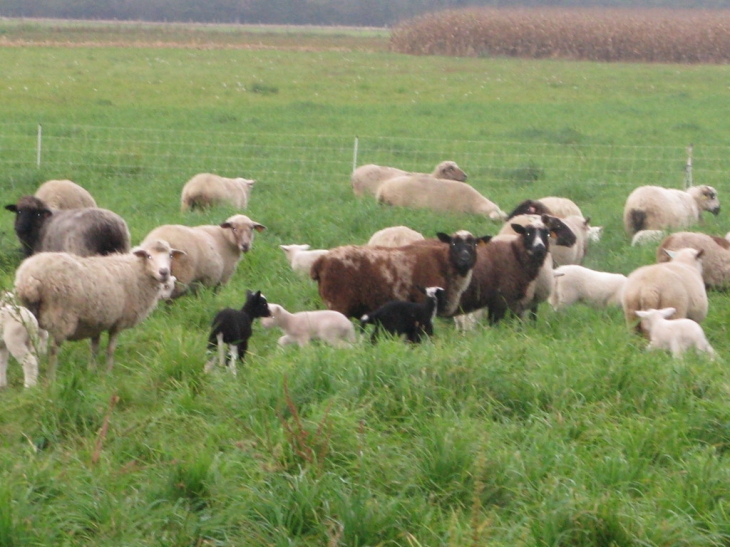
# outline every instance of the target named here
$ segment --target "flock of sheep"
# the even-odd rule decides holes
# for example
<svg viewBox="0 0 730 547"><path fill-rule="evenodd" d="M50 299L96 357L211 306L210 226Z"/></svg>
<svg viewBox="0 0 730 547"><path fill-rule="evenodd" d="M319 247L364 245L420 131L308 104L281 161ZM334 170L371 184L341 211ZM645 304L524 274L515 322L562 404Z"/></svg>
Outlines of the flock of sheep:
<svg viewBox="0 0 730 547"><path fill-rule="evenodd" d="M556 311L579 301L598 307L621 305L627 324L650 338L650 348L665 348L677 356L690 347L715 355L699 324L708 314L707 288L723 288L730 284L730 240L692 232L677 232L664 237L667 230L687 228L699 222L703 211L720 212L717 192L709 186L692 187L685 191L643 185L632 192L625 205L624 224L635 245L660 239L656 264L640 267L629 275L590 270L581 265L590 242L602 234L570 199L556 197L525 200L508 215L466 182L466 174L452 160L438 164L432 174L410 173L396 168L368 165L353 170L351 185L356 197L369 195L384 204L482 215L503 225L496 236L475 236L463 230L429 239L405 226L388 227L374 234L368 244L313 250L307 245L281 245L292 268L315 280L326 309L291 313L279 305L268 303L263 295L249 291L243 309L222 309L211 324L207 370L226 361L234 374L237 360L244 358L254 319L285 332L278 344L306 344L314 338L339 346L354 343L357 338L352 319L360 320L361 328L374 323L373 340L381 329L415 343L432 334L434 316L455 317L457 328L467 329L485 313L492 325L508 314L536 316L539 303L547 301ZM25 257L15 274L14 293L4 294L0 307L0 387L5 387L9 353L22 363L26 388L38 383L38 358L49 341L49 378L53 379L60 347L67 340L90 339L93 364L103 331L110 334L106 354L107 370L113 366L117 335L145 319L161 299L175 299L200 286L215 287L228 283L241 259L252 247L255 232L265 231L265 226L239 213L219 225L165 225L155 228L133 249L126 222L114 212L99 208L88 191L68 180L45 182L33 196L24 196L5 208L15 214L15 229ZM200 173L183 186L181 211L226 204L245 210L255 181Z"/></svg>

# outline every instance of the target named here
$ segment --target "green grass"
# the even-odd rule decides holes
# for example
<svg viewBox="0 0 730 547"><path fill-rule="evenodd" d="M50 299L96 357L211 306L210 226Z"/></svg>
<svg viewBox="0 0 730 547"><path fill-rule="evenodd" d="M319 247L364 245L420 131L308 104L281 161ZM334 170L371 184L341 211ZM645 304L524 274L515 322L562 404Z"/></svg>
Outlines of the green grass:
<svg viewBox="0 0 730 547"><path fill-rule="evenodd" d="M694 142L696 183L709 181L725 196L728 131L723 119L729 67L608 64L410 57L367 51L200 50L167 48L28 47L0 49L2 67L0 147L3 195L8 203L48 178L72 178L128 221L135 243L158 223L216 223L233 213L226 208L184 216L179 213L179 191L189 176L202 170L257 178L247 215L266 225L228 286L160 306L144 323L121 334L113 373L86 370L88 344L73 341L62 346L57 383L24 391L20 366L10 363L10 388L0 393L0 545L165 545L530 546L727 545L730 430L727 294L713 293L705 332L723 359L714 363L691 354L681 361L643 350L645 343L627 332L621 312L574 307L557 314L544 307L536 324L513 321L460 334L449 321L438 320L435 339L413 349L393 340L346 350L320 346L277 348L279 333L256 325L248 356L235 379L222 370L203 374L208 323L218 308L241 305L246 289L261 289L269 299L295 311L322 307L315 285L290 271L278 244L298 242L320 247L362 242L386 225L407 224L426 234L465 228L478 234L495 233L497 227L480 218L384 208L353 196L348 183L354 137L360 136L359 163L386 162L426 171L448 155L466 169L473 184L507 210L525 198L553 194L573 197L605 232L586 258L588 267L626 273L654 260L652 248L631 248L621 228L621 209L631 187L648 181L681 186L685 146ZM10 288L19 257L9 212L0 225L0 287ZM706 221L705 231L722 235L730 229L725 213ZM44 124L43 167L35 168L37 123Z"/></svg>

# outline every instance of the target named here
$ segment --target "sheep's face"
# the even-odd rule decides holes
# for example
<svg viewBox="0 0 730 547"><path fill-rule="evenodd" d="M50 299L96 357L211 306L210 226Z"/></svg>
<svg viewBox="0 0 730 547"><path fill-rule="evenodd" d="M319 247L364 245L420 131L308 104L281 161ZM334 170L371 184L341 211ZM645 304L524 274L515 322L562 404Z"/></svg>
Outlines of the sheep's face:
<svg viewBox="0 0 730 547"><path fill-rule="evenodd" d="M224 229L225 235L232 245L237 248L239 252L244 253L249 251L253 243L254 231L262 232L266 227L252 220L248 217L244 215L234 215L219 226Z"/></svg>
<svg viewBox="0 0 730 547"><path fill-rule="evenodd" d="M277 325L279 317L281 316L282 311L282 307L277 304L268 304L269 316L263 316L261 319L261 323L264 328L271 328Z"/></svg>
<svg viewBox="0 0 730 547"><path fill-rule="evenodd" d="M186 254L183 250L172 249L166 241L160 240L156 240L147 243L143 246L136 247L130 252L145 262L145 268L149 275L161 284L160 289L160 298L166 298L165 294L172 283L174 289L173 277L171 274L172 262L174 258L182 256ZM172 293L172 289L168 292Z"/></svg>
<svg viewBox="0 0 730 547"><path fill-rule="evenodd" d="M524 226L515 223L511 225L514 231L522 237L524 247L528 255L534 258L539 262L543 261L547 255L549 246L549 231L547 227L531 225Z"/></svg>
<svg viewBox="0 0 730 547"><path fill-rule="evenodd" d="M267 301L263 294L259 291L253 292L249 290L247 294L246 302L242 308L242 311L248 314L252 319L256 318L271 317L271 311Z"/></svg>
<svg viewBox="0 0 730 547"><path fill-rule="evenodd" d="M42 228L45 223L52 215L52 211L46 206L44 202L32 196L24 196L19 200L17 205L14 204L6 205L5 209L16 214L14 228L17 236L23 245L23 251L26 256L30 256L33 252L34 247L38 244Z"/></svg>
<svg viewBox="0 0 730 547"><path fill-rule="evenodd" d="M719 214L720 210L720 203L716 189L707 185L700 185L702 186L692 187L687 191L693 196L697 203L700 210L708 211L715 215Z"/></svg>
<svg viewBox="0 0 730 547"><path fill-rule="evenodd" d="M491 236L484 236L477 238L470 233L465 231L460 231L450 236L444 233L437 233L439 240L449 245L449 261L461 277L465 275L475 266L477 255L477 245L486 244L491 238Z"/></svg>
<svg viewBox="0 0 730 547"><path fill-rule="evenodd" d="M459 182L464 182L468 179L466 174L454 161L446 161L441 163L437 166L435 174L436 178L458 181Z"/></svg>

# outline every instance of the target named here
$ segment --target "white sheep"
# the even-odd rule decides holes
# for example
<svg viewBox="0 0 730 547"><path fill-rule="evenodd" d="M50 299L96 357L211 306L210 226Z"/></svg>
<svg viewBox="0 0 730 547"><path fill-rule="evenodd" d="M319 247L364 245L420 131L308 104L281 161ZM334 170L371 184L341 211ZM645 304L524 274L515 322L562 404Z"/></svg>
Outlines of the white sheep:
<svg viewBox="0 0 730 547"><path fill-rule="evenodd" d="M219 225L205 225L194 227L179 225L163 225L152 230L144 239L143 243L159 239L168 241L172 247L185 251L185 255L177 256L173 259L172 274L178 279L171 298L176 298L199 285L210 287L215 287L225 284L229 281L244 253L249 251L253 243L254 231L263 231L266 227L243 215L233 215Z"/></svg>
<svg viewBox="0 0 730 547"><path fill-rule="evenodd" d="M72 209L92 207L97 207L97 203L88 191L79 185L69 180L51 180L47 181L40 186L34 195L45 203L50 209Z"/></svg>
<svg viewBox="0 0 730 547"><path fill-rule="evenodd" d="M223 204L227 204L239 210L246 210L255 181L243 178L228 178L208 173L200 173L193 177L184 185L181 196L181 211L193 210L197 207L202 208Z"/></svg>
<svg viewBox="0 0 730 547"><path fill-rule="evenodd" d="M567 198L550 196L541 198L537 200L547 207L552 215L564 218L566 217L573 216L583 217L584 216L577 204Z"/></svg>
<svg viewBox="0 0 730 547"><path fill-rule="evenodd" d="M293 271L309 276L311 270L311 266L314 261L321 256L330 252L325 249L318 249L310 250L309 244L291 244L289 245L279 245L284 252L288 260Z"/></svg>
<svg viewBox="0 0 730 547"><path fill-rule="evenodd" d="M274 304L269 304L271 316L261 318L262 325L266 328L279 327L286 333L277 341L280 346L296 343L301 347L305 346L313 339L320 339L336 347L348 346L356 341L356 337L353 324L345 315L336 311L326 310L305 311L294 313L290 313L280 305Z"/></svg>
<svg viewBox="0 0 730 547"><path fill-rule="evenodd" d="M24 386L28 388L36 385L38 376L38 357L46 352L48 336L47 331L40 329L35 316L26 308L19 305L11 293L4 293L0 301L0 388L7 387L7 371L9 356L12 355L22 366L24 374Z"/></svg>
<svg viewBox="0 0 730 547"><path fill-rule="evenodd" d="M380 185L386 180L395 177L409 174L409 172L393 167L381 166L373 164L368 164L359 167L354 170L351 177L351 186L356 196L361 197L366 194L371 195L375 195ZM466 173L452 160L440 162L431 174L434 178L453 180L460 182L466 181L467 177Z"/></svg>
<svg viewBox="0 0 730 547"><path fill-rule="evenodd" d="M557 311L578 302L597 308L602 308L621 305L621 295L628 276L622 274L598 271L578 265L563 265L553 271L555 281L548 301L552 308Z"/></svg>
<svg viewBox="0 0 730 547"><path fill-rule="evenodd" d="M636 310L636 314L641 320L642 328L648 333L650 341L647 350L669 350L675 358L680 357L687 349L694 348L699 352L707 353L711 359L715 358L716 354L706 337L702 328L698 323L690 319L683 318L668 320L677 310L672 307L660 309Z"/></svg>
<svg viewBox="0 0 730 547"><path fill-rule="evenodd" d="M416 241L424 240L425 238L422 234L406 226L395 226L382 229L373 234L366 245L372 246L397 247L409 244Z"/></svg>
<svg viewBox="0 0 730 547"><path fill-rule="evenodd" d="M708 289L716 289L723 290L730 287L730 243L727 239L701 233L689 232L676 232L663 239L657 250L657 262L665 262L669 259L665 250L671 250L676 251L682 248L692 248L703 251L702 258L702 273L705 284Z"/></svg>
<svg viewBox="0 0 730 547"><path fill-rule="evenodd" d="M106 331L110 334L106 354L107 371L113 367L115 349L119 333L138 324L155 308L160 298L161 288L169 279L172 260L183 252L172 248L166 241L147 241L128 253L119 253L106 256L82 257L63 252L45 252L34 255L22 262L15 275L15 291L19 301L37 317L40 327L48 331L52 342L49 354L49 378L54 379L59 348L65 340L91 339L92 366L98 353L101 334Z"/></svg>
<svg viewBox="0 0 730 547"><path fill-rule="evenodd" d="M632 191L625 204L623 217L624 225L627 234L632 235L642 230L658 230L670 228L685 228L701 221L701 213L706 210L716 215L720 212L720 204L717 192L713 187L705 185L691 187L686 190L672 189L655 186L641 186Z"/></svg>
<svg viewBox="0 0 730 547"><path fill-rule="evenodd" d="M500 209L497 205L482 195L474 187L459 182L441 179L426 175L405 175L389 179L382 183L375 196L378 202L395 206L429 209L433 211L467 213L483 215L497 222L501 222L507 218L507 214Z"/></svg>
<svg viewBox="0 0 730 547"><path fill-rule="evenodd" d="M656 243L662 240L666 233L664 230L640 230L634 234L631 242L631 246L641 246L653 243Z"/></svg>

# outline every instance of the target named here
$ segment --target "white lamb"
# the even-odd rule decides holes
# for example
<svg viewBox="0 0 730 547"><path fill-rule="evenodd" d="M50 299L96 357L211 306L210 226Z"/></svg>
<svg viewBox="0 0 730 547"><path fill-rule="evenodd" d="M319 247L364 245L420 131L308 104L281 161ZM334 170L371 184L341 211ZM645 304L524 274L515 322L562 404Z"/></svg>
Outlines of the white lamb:
<svg viewBox="0 0 730 547"><path fill-rule="evenodd" d="M578 265L563 265L553 271L555 281L548 301L552 308L557 311L578 302L597 308L604 308L610 306L621 306L621 296L627 277L622 274L597 271Z"/></svg>
<svg viewBox="0 0 730 547"><path fill-rule="evenodd" d="M381 166L373 164L369 164L358 167L354 170L351 179L351 186L356 196L361 197L366 194L375 195L379 186L386 180L398 176L409 174L409 172L393 167ZM453 180L460 182L466 181L467 177L466 173L453 161L443 161L436 166L431 174L434 178Z"/></svg>
<svg viewBox="0 0 730 547"><path fill-rule="evenodd" d="M311 266L314 261L321 256L327 254L329 251L325 249L319 249L311 250L308 244L292 244L288 245L279 245L284 252L288 260L293 271L309 276L311 270Z"/></svg>
<svg viewBox="0 0 730 547"><path fill-rule="evenodd" d="M640 230L634 234L631 244L633 246L640 246L660 242L664 237L666 232L663 230Z"/></svg>
<svg viewBox="0 0 730 547"><path fill-rule="evenodd" d="M416 241L424 240L425 238L422 234L406 226L395 226L382 229L373 234L366 245L372 246L397 247L409 244Z"/></svg>
<svg viewBox="0 0 730 547"><path fill-rule="evenodd" d="M271 316L262 318L261 323L266 328L279 327L286 333L277 341L280 346L295 343L302 347L306 345L313 339L320 339L336 347L348 346L356 341L356 337L353 324L346 316L339 312L328 310L305 311L294 313L290 313L281 306L276 304L269 304Z"/></svg>
<svg viewBox="0 0 730 547"><path fill-rule="evenodd" d="M711 359L715 359L716 353L708 341L701 326L696 322L690 319L684 318L668 320L677 310L672 307L660 309L636 310L636 315L641 318L642 329L648 333L650 341L647 350L669 350L675 358L680 357L687 349L694 348L699 352L707 353Z"/></svg>
<svg viewBox="0 0 730 547"><path fill-rule="evenodd" d="M51 209L72 209L93 207L97 207L97 203L87 190L72 181L63 179L64 180L49 180L42 184L35 193L35 197L41 200Z"/></svg>
<svg viewBox="0 0 730 547"><path fill-rule="evenodd" d="M635 189L629 196L625 204L623 219L626 232L631 235L643 230L660 230L670 228L685 228L701 221L701 211L708 211L716 215L720 212L720 205L717 192L712 186L701 185L688 188L686 191L655 186L642 186Z"/></svg>
<svg viewBox="0 0 730 547"><path fill-rule="evenodd" d="M19 305L11 293L5 293L0 300L0 388L7 387L7 371L9 356L12 355L22 366L24 374L24 386L28 388L36 385L38 376L38 359L40 355L44 354L47 346L48 332L39 328L36 318L28 309Z"/></svg>
<svg viewBox="0 0 730 547"><path fill-rule="evenodd" d="M144 320L157 305L164 284L168 281L173 258L183 252L172 248L166 241L148 241L126 253L120 253L104 256L82 257L63 252L44 252L31 256L22 262L15 275L15 291L19 301L37 317L40 327L48 331L52 341L49 354L49 378L54 379L59 348L65 340L91 339L92 360L90 366L94 364L99 348L101 334L106 331L110 334L106 354L107 370L112 370L118 335L121 331L132 327Z"/></svg>
<svg viewBox="0 0 730 547"><path fill-rule="evenodd" d="M256 181L243 178L228 178L208 173L200 173L190 179L183 188L181 198L181 211L193 210L197 207L203 209L214 205L227 204L240 210L246 210L251 191Z"/></svg>

